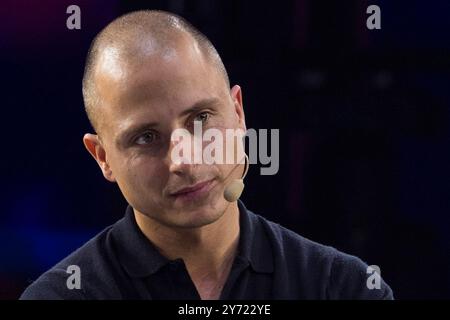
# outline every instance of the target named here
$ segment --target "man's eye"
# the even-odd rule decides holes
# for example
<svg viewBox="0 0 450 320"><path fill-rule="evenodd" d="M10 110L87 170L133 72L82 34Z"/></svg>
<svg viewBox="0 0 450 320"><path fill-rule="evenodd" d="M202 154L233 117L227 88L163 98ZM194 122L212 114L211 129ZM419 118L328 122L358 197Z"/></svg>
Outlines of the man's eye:
<svg viewBox="0 0 450 320"><path fill-rule="evenodd" d="M209 119L210 114L207 112L203 112L199 114L195 117L194 121L200 121L204 123L205 122Z"/></svg>
<svg viewBox="0 0 450 320"><path fill-rule="evenodd" d="M139 145L145 145L150 144L154 141L156 137L154 133L150 132L146 132L136 138L135 142Z"/></svg>

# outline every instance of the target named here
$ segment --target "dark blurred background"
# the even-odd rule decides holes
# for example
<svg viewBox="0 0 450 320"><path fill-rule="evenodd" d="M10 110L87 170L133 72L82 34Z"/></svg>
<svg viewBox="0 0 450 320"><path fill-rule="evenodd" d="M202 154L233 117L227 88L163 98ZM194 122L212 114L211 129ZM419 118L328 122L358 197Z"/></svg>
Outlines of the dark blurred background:
<svg viewBox="0 0 450 320"><path fill-rule="evenodd" d="M247 128L280 128L280 170L276 176L260 176L256 165L250 170L243 199L248 208L309 238L358 256L369 264L380 265L383 278L392 286L396 299L450 298L450 165L450 18L450 0L418 1L320 1L316 0L256 1L229 0L225 1L78 1L8 1L0 3L1 119L2 154L0 236L0 299L16 299L31 281L104 228L122 217L126 204L117 187L104 179L99 169L82 144L82 135L91 129L82 107L81 80L86 52L93 37L113 19L126 12L145 8L171 11L186 18L210 38L223 58L232 82L243 87ZM368 30L366 7L375 3L381 7L381 30ZM81 30L68 30L66 9L71 3L81 7Z"/></svg>

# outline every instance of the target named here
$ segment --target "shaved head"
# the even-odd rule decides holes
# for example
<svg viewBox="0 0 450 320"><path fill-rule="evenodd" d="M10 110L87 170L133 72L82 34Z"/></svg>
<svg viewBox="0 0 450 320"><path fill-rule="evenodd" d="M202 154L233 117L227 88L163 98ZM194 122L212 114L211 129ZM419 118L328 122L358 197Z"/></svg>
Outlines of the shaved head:
<svg viewBox="0 0 450 320"><path fill-rule="evenodd" d="M128 203L133 207L137 221L148 219L161 226L181 228L195 228L208 225L224 217L226 212L238 213L237 203L230 204L223 196L228 179L240 179L244 170L244 164L238 164L242 170L237 170L235 164L193 164L179 163L173 159L173 151L178 143L171 138L178 129L186 130L195 141L199 140L195 130L195 123L200 124L203 132L212 129L225 136L228 129L245 131L245 118L243 110L242 93L240 86L235 84L231 89L223 63L210 41L181 17L160 11L138 11L119 17L98 34L89 50L83 82L83 94L87 113L96 134L86 133L83 138L84 145L97 162L105 178L117 184ZM181 187L192 186L205 181L215 187L196 200L174 195ZM235 149L229 148L228 156L233 156Z"/></svg>
<svg viewBox="0 0 450 320"><path fill-rule="evenodd" d="M94 39L88 52L82 85L84 102L87 115L94 130L98 133L102 125L99 113L100 108L104 102L97 85L97 79L105 74L111 78L120 78L126 68L139 68L146 59L162 59L173 55L188 43L194 45L201 53L205 61L213 65L215 70L222 76L227 87L230 87L228 75L220 57L211 42L199 31L183 18L174 14L162 11L147 10L133 12L119 17L103 29Z"/></svg>

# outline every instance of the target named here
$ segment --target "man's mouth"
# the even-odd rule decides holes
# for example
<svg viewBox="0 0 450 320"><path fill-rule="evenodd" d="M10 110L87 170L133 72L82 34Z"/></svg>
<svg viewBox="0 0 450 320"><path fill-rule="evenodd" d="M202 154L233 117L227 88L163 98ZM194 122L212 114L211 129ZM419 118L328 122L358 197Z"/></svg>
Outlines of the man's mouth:
<svg viewBox="0 0 450 320"><path fill-rule="evenodd" d="M177 192L170 193L170 196L173 197L187 199L194 200L201 197L205 195L210 191L213 184L214 179L210 179L210 180L203 181L187 187L182 188L176 191Z"/></svg>

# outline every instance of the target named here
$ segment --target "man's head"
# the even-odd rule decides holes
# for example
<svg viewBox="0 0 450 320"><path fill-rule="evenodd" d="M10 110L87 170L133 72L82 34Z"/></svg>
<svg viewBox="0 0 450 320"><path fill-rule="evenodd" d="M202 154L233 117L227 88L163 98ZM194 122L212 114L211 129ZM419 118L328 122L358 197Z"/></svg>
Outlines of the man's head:
<svg viewBox="0 0 450 320"><path fill-rule="evenodd" d="M94 40L89 51L83 81L83 95L88 116L97 134L85 134L83 143L98 163L106 179L117 183L128 203L141 213L165 225L183 227L194 227L214 222L224 213L228 204L223 197L223 191L230 178L239 178L243 170L233 170L234 165L178 164L171 160L171 151L175 145L170 138L175 129L183 128L192 132L194 120L203 121L203 129L216 128L223 132L228 128L245 130L245 121L242 104L242 95L239 86L230 87L225 69L219 56L210 41L180 17L160 11L139 11L120 17L107 26ZM212 191L207 195L192 201L187 197L172 195L181 189L204 181L211 181Z"/></svg>

